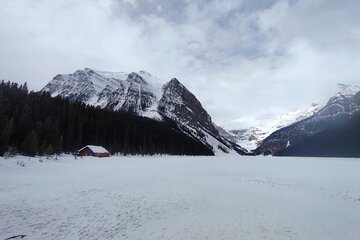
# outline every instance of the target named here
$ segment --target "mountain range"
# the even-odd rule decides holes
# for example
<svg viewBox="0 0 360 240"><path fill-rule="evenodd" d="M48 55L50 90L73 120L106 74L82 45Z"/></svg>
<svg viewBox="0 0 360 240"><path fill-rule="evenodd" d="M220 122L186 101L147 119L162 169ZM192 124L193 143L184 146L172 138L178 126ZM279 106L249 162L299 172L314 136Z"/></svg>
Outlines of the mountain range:
<svg viewBox="0 0 360 240"><path fill-rule="evenodd" d="M294 111L282 113L275 113L263 115L252 117L247 117L239 119L232 120L224 123L223 127L234 141L249 151L256 149L260 145L262 141L272 133L282 128L313 115L315 113L322 107L322 103L314 103L309 107L303 107Z"/></svg>
<svg viewBox="0 0 360 240"><path fill-rule="evenodd" d="M326 96L321 96L320 99L307 106L303 106L293 111L282 113L274 113L252 117L246 117L229 121L222 123L223 128L230 134L230 138L237 143L249 151L255 150L259 146L261 145L262 141L268 137L274 132L283 128L310 117L314 115L327 105L328 99L337 95L350 96L354 95L360 91L360 87L354 85L338 84L337 89L330 93L326 99Z"/></svg>
<svg viewBox="0 0 360 240"><path fill-rule="evenodd" d="M160 121L170 119L176 123L179 129L188 135L200 141L204 144L211 147L216 154L225 153L235 153L246 154L246 150L235 143L224 137L219 132L219 127L214 124L211 117L198 100L178 79L174 78L166 82L145 71L127 73L123 72L110 72L94 70L89 68L78 70L71 74L60 74L54 77L41 91L48 92L53 96L60 96L65 97L73 101L79 101L89 105L115 111L123 111L130 112L137 115L154 119Z"/></svg>
<svg viewBox="0 0 360 240"><path fill-rule="evenodd" d="M360 157L360 88L356 86L351 86L343 84L339 84L340 91L334 96L330 98L327 102L311 115L303 118L274 132L264 139L255 150L256 154L287 156L313 156L336 157Z"/></svg>
<svg viewBox="0 0 360 240"><path fill-rule="evenodd" d="M352 156L359 153L352 148L358 147L359 136L350 137L348 131L357 131L358 116L360 111L360 87L339 84L339 92L328 101L320 101L307 108L302 108L296 111L280 116L266 116L250 121L252 125L248 124L238 128L222 127L218 126L213 122L211 117L194 94L189 91L178 79L174 78L166 82L147 72L141 71L128 73L124 72L111 72L101 71L85 68L70 74L60 74L54 77L41 91L48 92L53 96L61 96L74 101L79 101L89 105L115 111L130 112L137 115L161 121L168 120L174 121L181 131L211 148L215 154L231 153L248 154L311 156L346 156L346 152ZM340 138L344 147L334 147L333 145L339 146ZM241 124L234 121L232 125ZM330 146L334 151L327 150ZM323 141L325 137L330 140Z"/></svg>

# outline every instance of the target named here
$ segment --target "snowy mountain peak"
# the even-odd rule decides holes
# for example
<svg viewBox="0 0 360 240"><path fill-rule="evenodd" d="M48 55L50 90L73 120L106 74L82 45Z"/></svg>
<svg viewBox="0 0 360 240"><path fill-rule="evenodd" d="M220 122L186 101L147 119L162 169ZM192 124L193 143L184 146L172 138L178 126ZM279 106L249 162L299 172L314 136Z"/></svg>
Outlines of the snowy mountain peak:
<svg viewBox="0 0 360 240"><path fill-rule="evenodd" d="M360 91L360 87L356 85L353 85L340 83L338 85L338 94L347 95L353 95Z"/></svg>
<svg viewBox="0 0 360 240"><path fill-rule="evenodd" d="M164 85L163 92L164 90L163 96L160 101L160 108L164 113L172 118L176 118L185 123L193 127L199 127L205 129L211 133L218 135L218 131L217 131L215 126L212 122L210 115L206 111L196 97L182 84L174 77L171 81Z"/></svg>
<svg viewBox="0 0 360 240"><path fill-rule="evenodd" d="M128 76L129 81L134 82L139 84L143 84L148 85L148 83L138 74L134 72L131 72Z"/></svg>
<svg viewBox="0 0 360 240"><path fill-rule="evenodd" d="M223 140L211 119L210 115L206 111L198 100L178 79L174 78L164 84L164 81L145 71L133 72L128 73L122 72L110 72L95 70L88 68L78 70L71 74L60 74L54 77L42 90L48 92L53 96L60 95L74 101L80 101L90 105L117 111L118 110L130 112L142 116L158 120L163 120L169 118L175 121L190 135L208 145L212 146L215 152L220 149L225 152L231 152L234 147L240 149L236 144L232 145Z"/></svg>
<svg viewBox="0 0 360 240"><path fill-rule="evenodd" d="M170 83L175 85L179 85L183 86L179 81L177 78L172 78L170 81Z"/></svg>

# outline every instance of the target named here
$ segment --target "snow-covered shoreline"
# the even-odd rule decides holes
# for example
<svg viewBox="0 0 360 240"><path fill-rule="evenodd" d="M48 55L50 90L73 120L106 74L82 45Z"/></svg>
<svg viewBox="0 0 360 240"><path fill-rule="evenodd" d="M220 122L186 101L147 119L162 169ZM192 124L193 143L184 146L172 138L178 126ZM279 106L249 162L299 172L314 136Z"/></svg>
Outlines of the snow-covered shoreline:
<svg viewBox="0 0 360 240"><path fill-rule="evenodd" d="M360 239L360 231L358 224L360 220L360 159L291 158L227 156L206 157L156 156L149 157L133 156L116 156L104 159L92 158L76 158L65 154L55 159L19 157L0 159L0 240L19 235L26 235L25 239L277 239ZM25 167L21 167L22 160Z"/></svg>

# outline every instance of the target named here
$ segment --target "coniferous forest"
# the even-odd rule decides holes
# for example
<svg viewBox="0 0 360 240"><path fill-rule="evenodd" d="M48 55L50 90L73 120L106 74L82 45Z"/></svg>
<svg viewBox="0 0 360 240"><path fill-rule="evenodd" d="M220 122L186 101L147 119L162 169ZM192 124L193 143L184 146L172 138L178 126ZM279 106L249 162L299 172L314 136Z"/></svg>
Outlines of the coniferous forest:
<svg viewBox="0 0 360 240"><path fill-rule="evenodd" d="M181 132L173 121L167 119L162 122L122 112L115 112L89 106L79 102L72 102L66 99L59 97L52 98L48 93L40 92L29 92L26 85L1 81L0 86L0 155L7 153L18 153L31 156L38 155L49 155L57 153L73 153L83 146L90 144L105 146L112 153L135 154L164 154L187 155L213 155L212 150L207 146Z"/></svg>

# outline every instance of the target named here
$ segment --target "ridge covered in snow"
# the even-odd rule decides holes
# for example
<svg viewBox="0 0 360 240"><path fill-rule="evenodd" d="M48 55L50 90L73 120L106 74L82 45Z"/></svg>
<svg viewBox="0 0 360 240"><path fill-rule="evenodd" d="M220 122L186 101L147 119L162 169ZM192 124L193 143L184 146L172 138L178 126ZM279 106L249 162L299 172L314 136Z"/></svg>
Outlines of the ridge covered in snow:
<svg viewBox="0 0 360 240"><path fill-rule="evenodd" d="M282 128L283 128L312 116L322 110L329 103L327 100L333 101L355 95L355 94L360 91L360 86L339 83L336 89L328 96L317 101L309 106L300 108L296 110L282 114L271 114L254 117L249 117L232 120L222 124L222 126L226 131L232 135L237 143L249 151L257 148L260 143L272 133ZM331 99L330 96L334 96Z"/></svg>
<svg viewBox="0 0 360 240"><path fill-rule="evenodd" d="M98 106L102 108L108 108L114 110L125 110L134 112L139 115L149 117L156 119L161 119L161 117L156 111L159 100L162 94L162 80L144 71L128 73L124 72L111 72L95 70L88 68L82 70L78 70L71 74L60 74L56 76L44 87L42 91L50 92L52 96L56 96L60 95L71 99L80 101L93 106Z"/></svg>
<svg viewBox="0 0 360 240"><path fill-rule="evenodd" d="M358 125L360 117L360 92L356 86L346 87L344 92L344 85L340 84L340 91L336 95L330 98L322 108L309 117L280 129L271 134L270 136L263 140L259 146L255 151L258 154L288 155L299 156L317 156L358 157L360 153L357 145L359 133Z"/></svg>
<svg viewBox="0 0 360 240"><path fill-rule="evenodd" d="M214 152L218 152L219 149L225 152L229 152L236 151L242 153L244 149L235 145L222 137L219 133L210 116L195 96L179 81L175 78L166 82L147 72L141 71L128 73L124 72L111 72L95 70L88 68L82 70L78 70L71 74L60 74L54 77L41 91L49 92L52 96L60 96L68 98L73 101L80 101L86 104L116 111L124 111L133 113L137 115L161 121L165 118L170 118L182 127L179 127L191 136L212 147Z"/></svg>

